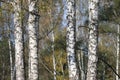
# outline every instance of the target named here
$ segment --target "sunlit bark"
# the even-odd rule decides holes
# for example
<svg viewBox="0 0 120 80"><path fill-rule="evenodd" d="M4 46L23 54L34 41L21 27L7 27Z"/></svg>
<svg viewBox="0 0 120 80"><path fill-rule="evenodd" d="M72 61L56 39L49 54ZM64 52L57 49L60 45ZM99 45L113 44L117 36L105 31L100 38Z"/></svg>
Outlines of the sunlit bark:
<svg viewBox="0 0 120 80"><path fill-rule="evenodd" d="M97 44L98 35L97 31L98 25L98 4L99 0L89 0L88 4L89 2L89 33L88 48L88 63L87 76L87 80L96 80L96 73L97 75L96 70L97 61L98 59L97 54L97 50L98 42Z"/></svg>
<svg viewBox="0 0 120 80"><path fill-rule="evenodd" d="M117 48L116 61L116 73L119 74L119 59L120 47L120 41L119 37L120 39L119 35L120 31L119 32L120 28L119 23L117 27L118 32L116 33L118 33L117 36ZM116 76L116 80L119 80L119 78L117 74Z"/></svg>
<svg viewBox="0 0 120 80"><path fill-rule="evenodd" d="M21 1L19 0L14 0L13 4L14 12L14 23L15 31L14 29L15 43L15 60L16 74L16 80L24 80L24 69L23 54L23 43L22 39L23 41L22 36L22 32L21 17Z"/></svg>
<svg viewBox="0 0 120 80"><path fill-rule="evenodd" d="M66 0L66 3L67 7L66 5L67 17L66 15L67 23L67 41L66 39L67 45L67 57L68 61L67 59L68 63L68 68L69 76L69 80L79 80L79 72L78 71L76 58L75 51L75 31L76 23L75 16L76 18L75 13L75 0Z"/></svg>
<svg viewBox="0 0 120 80"><path fill-rule="evenodd" d="M37 31L36 30L38 26L36 25L37 19L35 18L37 18L35 14L32 13L37 13L37 9L36 6L37 0L28 0L29 4L29 10L30 14L29 12L28 26L29 41L29 80L38 80L38 56L37 52L38 54L37 41Z"/></svg>

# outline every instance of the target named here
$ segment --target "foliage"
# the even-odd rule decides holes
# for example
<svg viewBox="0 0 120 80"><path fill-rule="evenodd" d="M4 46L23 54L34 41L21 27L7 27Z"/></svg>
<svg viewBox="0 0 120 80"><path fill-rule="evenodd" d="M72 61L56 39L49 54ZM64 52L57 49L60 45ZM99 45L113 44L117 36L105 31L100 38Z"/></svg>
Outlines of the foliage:
<svg viewBox="0 0 120 80"><path fill-rule="evenodd" d="M57 80L68 80L68 71L66 55L66 28L62 28L63 24L62 26L63 13L65 13L63 10L63 5L62 0L37 0L39 1L37 6L38 6L39 11L38 13L40 16L39 24L38 37L40 38L39 43L39 49L38 53L39 57L39 76L40 80L53 80L53 61L52 56L53 54L52 49L52 45L54 45L54 49L56 64ZM99 26L99 36L98 43L99 41L98 48L98 56L106 61L115 69L116 53L116 34L117 30L116 26L111 27L114 22L115 24L120 22L120 0L113 0L114 3L111 6L107 7L100 7L99 12L100 25ZM6 24L12 24L7 22L12 19L10 19L10 16L6 15L7 14L14 14L13 12L13 8L11 4L6 4L4 3L2 7L0 6L0 53L0 79L3 79L3 76L5 76L5 79L3 80L10 80L10 69L9 52L8 39L6 39L8 32L7 30L6 32ZM28 7L27 0L22 0L22 10L21 14L23 26L24 36L24 52L26 80L28 76L28 55L29 51L28 44L27 27L27 23L28 13L29 13L27 9ZM103 62L99 59L98 61L98 65L97 72L98 72L97 76L98 80L111 80L115 79L115 76L111 69ZM77 40L76 43L75 49L78 50L80 50L81 46L83 46L87 53L87 44L85 46L84 43L87 43L86 37L85 39L86 36L81 35L80 40ZM55 40L56 41L52 42L51 37L51 32L54 31L55 36ZM87 54L84 57L85 60L84 63L86 69L87 59ZM88 34L88 30L84 31L85 34ZM14 58L14 50L13 52L13 60ZM5 74L3 74L3 70L5 70ZM56 6L56 4L59 4L59 6ZM5 67L3 67L3 64L5 64ZM59 11L56 9L60 9L60 11ZM5 14L2 13L5 12L7 13ZM103 75L104 71L106 73ZM75 33L80 33L78 32L77 32ZM12 37L13 39L15 38L13 37ZM76 53L79 54L79 52ZM112 23L110 24L107 23Z"/></svg>
<svg viewBox="0 0 120 80"><path fill-rule="evenodd" d="M0 73L1 71L0 75L1 79L10 80L10 74L9 76L10 72L10 68L9 55L9 50L8 43L7 39L2 39L4 40L0 40Z"/></svg>

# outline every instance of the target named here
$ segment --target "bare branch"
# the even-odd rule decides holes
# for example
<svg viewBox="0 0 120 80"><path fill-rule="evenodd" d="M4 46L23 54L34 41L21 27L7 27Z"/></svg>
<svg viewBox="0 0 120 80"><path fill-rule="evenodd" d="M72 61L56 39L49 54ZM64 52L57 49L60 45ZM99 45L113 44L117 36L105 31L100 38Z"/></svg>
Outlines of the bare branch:
<svg viewBox="0 0 120 80"><path fill-rule="evenodd" d="M98 59L105 63L116 75L120 78L120 75L118 74L117 73L111 65L106 61L100 57L98 57Z"/></svg>

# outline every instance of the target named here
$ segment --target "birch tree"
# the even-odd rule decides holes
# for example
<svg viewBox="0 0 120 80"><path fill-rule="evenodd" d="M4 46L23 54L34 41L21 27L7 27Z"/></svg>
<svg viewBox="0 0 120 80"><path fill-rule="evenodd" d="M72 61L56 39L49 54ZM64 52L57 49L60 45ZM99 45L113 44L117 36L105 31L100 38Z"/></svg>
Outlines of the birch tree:
<svg viewBox="0 0 120 80"><path fill-rule="evenodd" d="M12 54L11 43L10 39L8 40L9 46L9 52L10 58L10 62L11 74L11 80L15 79L14 78L14 74L12 73L14 73L13 66L13 59Z"/></svg>
<svg viewBox="0 0 120 80"><path fill-rule="evenodd" d="M54 31L52 31L52 44L53 42L52 46L52 50L53 54L52 53L53 61L53 66L54 72L53 70L54 74L54 80L56 80L56 62L55 58L54 45Z"/></svg>
<svg viewBox="0 0 120 80"><path fill-rule="evenodd" d="M120 28L118 23L117 30L118 30L117 34L118 32L117 37L117 48L116 61L116 73L119 74L119 55L120 47L119 49L120 45L119 42L120 44L119 36L119 32ZM116 76L116 80L119 80L119 78L117 74Z"/></svg>
<svg viewBox="0 0 120 80"><path fill-rule="evenodd" d="M28 26L29 41L29 80L38 80L38 57L37 50L38 52L37 47L37 36L36 27L37 29L36 22L37 22L36 15L32 13L36 13L37 11L36 5L37 1L38 0L28 0L29 6L29 10L30 14L29 12Z"/></svg>
<svg viewBox="0 0 120 80"><path fill-rule="evenodd" d="M52 41L52 54L53 62L53 66L54 72L53 70L54 80L56 80L56 62L55 55L55 51L54 46L55 48L54 41L55 41L54 30L53 17L54 17L52 13L52 9L50 9L50 24L52 25L50 25L53 29L51 33ZM53 7L53 0L52 3L51 7Z"/></svg>
<svg viewBox="0 0 120 80"><path fill-rule="evenodd" d="M56 80L56 61L55 57L54 44L54 39L55 41L54 36L54 30L52 30L52 51L53 55L52 53L53 63L53 67L54 71L53 72L54 76L54 80ZM53 29L53 23L51 19L51 25ZM51 16L51 18L52 18L52 17Z"/></svg>
<svg viewBox="0 0 120 80"><path fill-rule="evenodd" d="M66 35L67 39L66 41L67 43L67 57L68 61L67 59L68 63L69 76L69 80L79 80L79 73L78 72L76 59L75 54L75 25L76 27L75 22L76 24L75 15L75 0L66 0L66 9L67 13L66 17L67 23L67 37Z"/></svg>
<svg viewBox="0 0 120 80"><path fill-rule="evenodd" d="M89 2L89 33L88 48L88 63L87 76L87 80L96 80L96 73L97 75L96 71L97 59L98 61L97 54L97 50L98 42L97 44L98 35L97 31L98 25L98 4L99 0L89 0L88 4Z"/></svg>
<svg viewBox="0 0 120 80"><path fill-rule="evenodd" d="M14 0L13 4L14 12L14 23L15 31L14 29L15 43L15 60L16 74L16 80L24 80L24 69L23 54L23 45L22 32L21 17L21 1L19 0Z"/></svg>
<svg viewBox="0 0 120 80"><path fill-rule="evenodd" d="M11 71L10 69L11 73L11 80L14 80L14 73L13 75L14 72L13 67L13 63L12 50L12 44L11 39L10 35L11 37L10 24L8 20L8 38L9 50L10 62L10 67ZM10 15L9 14L9 16L10 16Z"/></svg>

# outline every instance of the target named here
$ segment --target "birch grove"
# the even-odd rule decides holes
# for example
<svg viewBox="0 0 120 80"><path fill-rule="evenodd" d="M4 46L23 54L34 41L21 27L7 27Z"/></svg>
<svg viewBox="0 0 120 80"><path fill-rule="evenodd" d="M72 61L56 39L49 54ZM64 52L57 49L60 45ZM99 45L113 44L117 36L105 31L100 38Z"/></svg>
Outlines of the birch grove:
<svg viewBox="0 0 120 80"><path fill-rule="evenodd" d="M0 80L120 80L120 55L119 51L120 51L119 47L120 47L119 41L120 11L120 0L0 0Z"/></svg>

